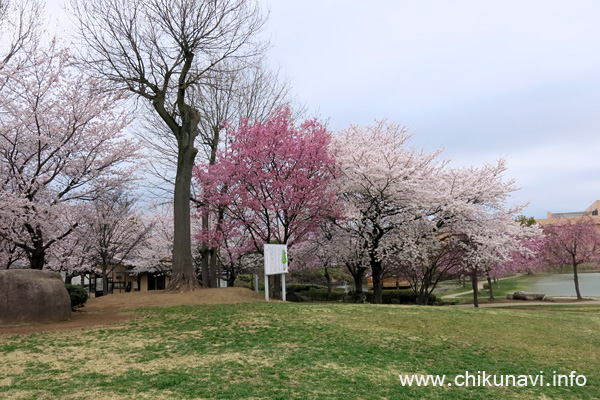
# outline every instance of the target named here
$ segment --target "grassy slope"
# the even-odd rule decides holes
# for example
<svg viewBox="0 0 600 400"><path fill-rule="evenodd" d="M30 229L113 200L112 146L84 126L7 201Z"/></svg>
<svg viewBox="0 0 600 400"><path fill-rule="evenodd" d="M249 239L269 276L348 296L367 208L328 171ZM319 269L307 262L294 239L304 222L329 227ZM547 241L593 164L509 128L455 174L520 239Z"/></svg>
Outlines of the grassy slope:
<svg viewBox="0 0 600 400"><path fill-rule="evenodd" d="M444 307L377 306L372 305L255 303L238 305L185 306L145 310L140 319L112 328L7 336L0 336L0 398L39 399L110 399L162 399L231 398L306 399L439 398L474 399L507 398L532 399L542 398L581 399L600 398L600 334L600 308L571 307L541 308L535 310L463 309ZM547 383L553 371L568 373L573 370L588 377L586 387L464 388L401 387L398 373L446 374L452 377L467 370L501 374L536 374L544 370Z"/></svg>

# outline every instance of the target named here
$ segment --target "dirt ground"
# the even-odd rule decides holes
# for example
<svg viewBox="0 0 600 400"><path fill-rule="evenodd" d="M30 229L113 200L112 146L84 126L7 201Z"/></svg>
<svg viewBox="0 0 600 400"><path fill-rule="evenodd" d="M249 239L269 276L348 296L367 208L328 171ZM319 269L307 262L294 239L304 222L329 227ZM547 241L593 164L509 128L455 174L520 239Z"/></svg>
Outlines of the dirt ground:
<svg viewBox="0 0 600 400"><path fill-rule="evenodd" d="M192 305L242 303L264 301L264 297L249 289L233 287L231 288L201 289L192 292L176 293L159 291L118 293L96 298L89 299L85 306L72 314L71 320L48 324L37 324L8 327L0 327L0 334L18 334L69 329L79 329L103 325L116 324L136 317L136 315L121 312L146 307L163 307L181 305Z"/></svg>

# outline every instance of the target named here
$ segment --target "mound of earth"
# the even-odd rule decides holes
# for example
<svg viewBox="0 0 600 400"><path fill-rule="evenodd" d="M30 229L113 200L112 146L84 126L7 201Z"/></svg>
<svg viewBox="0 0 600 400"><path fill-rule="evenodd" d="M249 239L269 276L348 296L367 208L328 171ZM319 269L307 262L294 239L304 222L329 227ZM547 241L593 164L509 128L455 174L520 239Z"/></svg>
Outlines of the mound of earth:
<svg viewBox="0 0 600 400"><path fill-rule="evenodd" d="M232 287L228 288L201 289L183 293L159 291L120 293L89 299L83 308L72 314L71 320L57 323L31 325L15 327L0 327L0 333L26 333L55 330L84 328L117 323L136 317L134 314L120 312L124 311L148 307L164 307L182 305L196 305L242 303L265 301L263 296L247 288Z"/></svg>
<svg viewBox="0 0 600 400"><path fill-rule="evenodd" d="M147 307L164 307L182 305L220 304L253 302L264 300L264 297L253 291L246 288L234 287L224 288L202 289L183 293L159 291L121 293L112 294L105 296L90 299L83 310L92 312L99 311L115 310L119 311L136 309Z"/></svg>

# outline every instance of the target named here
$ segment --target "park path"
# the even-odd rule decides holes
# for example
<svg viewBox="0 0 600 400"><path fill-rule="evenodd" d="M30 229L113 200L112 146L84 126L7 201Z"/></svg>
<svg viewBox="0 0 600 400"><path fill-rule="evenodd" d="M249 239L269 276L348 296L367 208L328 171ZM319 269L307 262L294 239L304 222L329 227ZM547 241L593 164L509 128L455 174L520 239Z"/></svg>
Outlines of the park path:
<svg viewBox="0 0 600 400"><path fill-rule="evenodd" d="M489 308L512 307L522 307L537 306L542 305L549 306L570 305L568 306L591 305L600 305L600 298L586 298L578 302L576 298L564 297L558 298L554 296L553 301L538 301L516 300L509 300L491 303L480 303L478 308ZM474 308L473 304L458 304L451 307L457 307L466 308L464 307Z"/></svg>
<svg viewBox="0 0 600 400"><path fill-rule="evenodd" d="M473 290L471 288L470 290L463 292L451 294L446 296L442 295L442 299L452 299L463 295L472 294ZM503 280L515 278L524 275L521 273L508 277L500 278L497 280ZM480 280L478 283L478 290L482 290L485 283L487 283L487 280Z"/></svg>

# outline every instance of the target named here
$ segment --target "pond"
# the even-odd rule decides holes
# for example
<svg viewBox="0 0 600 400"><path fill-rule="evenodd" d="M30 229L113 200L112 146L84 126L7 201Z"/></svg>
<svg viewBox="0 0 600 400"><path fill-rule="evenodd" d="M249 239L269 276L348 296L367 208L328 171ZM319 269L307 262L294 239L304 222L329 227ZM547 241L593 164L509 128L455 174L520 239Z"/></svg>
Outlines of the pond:
<svg viewBox="0 0 600 400"><path fill-rule="evenodd" d="M573 274L557 274L540 277L535 283L530 291L544 293L548 296L565 296L572 297L576 296L575 287L573 279ZM600 297L600 273L578 273L579 284L581 295L585 297Z"/></svg>

